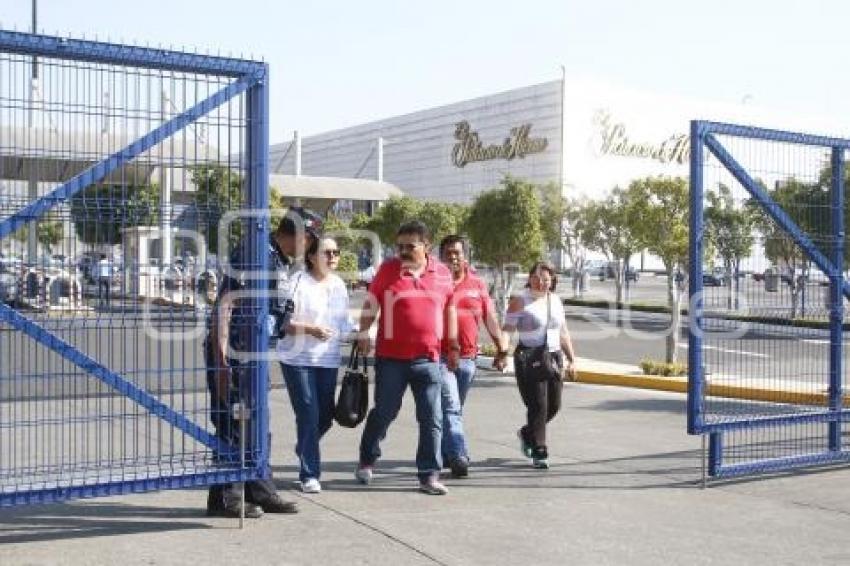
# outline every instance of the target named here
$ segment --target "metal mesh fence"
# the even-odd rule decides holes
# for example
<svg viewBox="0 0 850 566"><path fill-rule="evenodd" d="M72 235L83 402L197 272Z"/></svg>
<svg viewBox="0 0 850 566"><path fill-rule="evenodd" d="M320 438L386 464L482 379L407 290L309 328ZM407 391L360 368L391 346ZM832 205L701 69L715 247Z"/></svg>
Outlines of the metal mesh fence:
<svg viewBox="0 0 850 566"><path fill-rule="evenodd" d="M239 468L239 462L224 463L216 444L207 384L211 371L203 345L221 274L219 258L244 244L242 223L218 227L226 212L246 206L250 123L248 94L233 96L94 182L83 181L77 193L53 202L50 210L24 224L0 242L0 301L8 307L0 324L0 495L51 490L54 498L95 494L87 488L146 480L148 489L175 484L155 481ZM238 77L126 64L44 57L0 49L0 223L143 137L234 84Z"/></svg>
<svg viewBox="0 0 850 566"><path fill-rule="evenodd" d="M840 439L830 441L828 420L836 421L835 397L830 398L831 345L835 340L830 327L831 314L842 315L832 303L829 269L821 269L813 256L818 254L832 262L839 238L835 220L835 201L833 191L833 147L816 143L794 143L761 135L726 135L721 131L711 136L754 183L745 188L738 171L704 148L702 174L703 251L702 278L701 386L697 403L702 430L723 431L722 448L714 448L724 467L754 470L773 468L793 460L814 463L822 456L834 457L840 450ZM799 228L798 238L770 212L772 208ZM847 382L847 366L842 363L841 384ZM843 345L839 345L839 359L844 360ZM767 198L762 203L754 191Z"/></svg>

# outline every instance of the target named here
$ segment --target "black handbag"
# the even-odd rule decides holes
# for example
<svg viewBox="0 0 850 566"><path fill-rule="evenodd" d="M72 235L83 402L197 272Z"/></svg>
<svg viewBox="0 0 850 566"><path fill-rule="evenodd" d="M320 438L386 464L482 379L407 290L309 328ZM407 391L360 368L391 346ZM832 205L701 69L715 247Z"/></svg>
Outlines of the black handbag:
<svg viewBox="0 0 850 566"><path fill-rule="evenodd" d="M356 345L353 345L349 362L343 377L335 408L334 418L339 425L348 428L355 428L365 419L368 409L368 387L367 360L363 356L363 372L359 371L360 356L357 352Z"/></svg>

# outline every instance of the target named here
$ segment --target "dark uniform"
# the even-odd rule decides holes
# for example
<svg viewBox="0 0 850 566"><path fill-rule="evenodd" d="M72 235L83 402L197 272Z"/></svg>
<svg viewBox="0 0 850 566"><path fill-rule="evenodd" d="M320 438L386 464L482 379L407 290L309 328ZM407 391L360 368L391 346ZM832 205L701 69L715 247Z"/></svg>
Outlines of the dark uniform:
<svg viewBox="0 0 850 566"><path fill-rule="evenodd" d="M208 387L210 392L210 416L218 437L234 448L229 453L215 453L214 458L221 463L236 464L240 463L239 442L240 426L233 413L233 404L243 401L250 406L253 398L250 366L230 357L226 358L230 376L226 392L219 392L216 379L220 369L216 360L213 343L209 330L204 345ZM272 341L276 342L286 318L285 307L289 276L292 269L292 263L271 238L269 245L269 318L266 322ZM250 328L254 323L250 305L250 296L233 302L229 324L229 345L231 350L237 352L249 352ZM294 512L294 505L281 501L277 495L273 480L269 477L245 482L245 501L257 505L267 511ZM210 320L214 324L223 299L229 292L246 289L245 283L237 278L240 271L245 269L250 262L245 261L245 246L241 246L231 255L230 264L233 273L224 273ZM222 484L210 487L207 511L212 514L231 508L228 502L241 499L235 484ZM245 442L246 460L250 460L253 449L250 433ZM250 426L246 425L246 431L251 431Z"/></svg>

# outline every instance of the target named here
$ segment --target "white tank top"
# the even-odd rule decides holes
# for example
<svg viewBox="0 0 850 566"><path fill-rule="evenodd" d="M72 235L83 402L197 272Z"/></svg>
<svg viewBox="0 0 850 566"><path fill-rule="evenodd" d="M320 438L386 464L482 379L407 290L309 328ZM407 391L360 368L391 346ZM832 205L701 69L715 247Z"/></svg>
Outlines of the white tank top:
<svg viewBox="0 0 850 566"><path fill-rule="evenodd" d="M549 299L549 310L548 327L545 333L547 350L552 351L560 351L560 335L562 326L566 326L565 315L562 303L556 294L549 293L544 297L535 299L527 288L520 297L523 302L523 306L521 310L506 315L506 323L517 328L519 336L519 344L526 347L536 347L544 344L544 326L547 320L547 309L546 298Z"/></svg>

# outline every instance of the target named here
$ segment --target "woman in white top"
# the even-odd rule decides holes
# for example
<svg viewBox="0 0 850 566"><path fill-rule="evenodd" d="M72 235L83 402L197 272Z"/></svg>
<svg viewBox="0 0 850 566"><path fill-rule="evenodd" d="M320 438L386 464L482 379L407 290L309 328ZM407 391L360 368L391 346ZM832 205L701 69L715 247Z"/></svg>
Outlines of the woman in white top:
<svg viewBox="0 0 850 566"><path fill-rule="evenodd" d="M575 355L567 328L562 302L554 292L557 282L554 268L549 262L536 262L530 270L527 288L522 294L511 299L503 328L507 333L518 332L518 343L514 353L516 379L522 399L527 408L527 422L518 432L524 455L533 459L534 468L548 469L548 451L546 441L546 425L557 413L560 407L564 361L565 355L569 364L567 371L571 378L575 377Z"/></svg>
<svg viewBox="0 0 850 566"><path fill-rule="evenodd" d="M305 270L294 275L290 281L291 296L294 302L294 312L284 338L278 342L278 351L284 378L296 419L297 439L295 450L300 462L300 477L302 490L307 493L320 493L321 467L319 441L332 425L335 402L335 393L340 357L341 340L355 328L348 311L349 303L348 292L342 279L332 272L338 267L340 252L337 244L331 237L312 241L305 254Z"/></svg>

